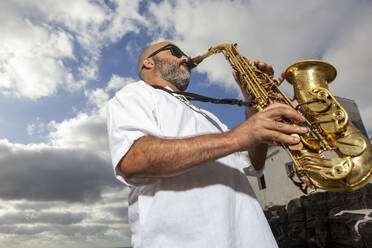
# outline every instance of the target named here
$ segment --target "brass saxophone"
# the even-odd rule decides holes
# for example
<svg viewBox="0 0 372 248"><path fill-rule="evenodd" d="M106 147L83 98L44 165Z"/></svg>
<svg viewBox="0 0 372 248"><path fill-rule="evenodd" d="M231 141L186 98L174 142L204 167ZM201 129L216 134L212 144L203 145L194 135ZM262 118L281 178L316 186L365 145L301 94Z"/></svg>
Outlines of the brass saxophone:
<svg viewBox="0 0 372 248"><path fill-rule="evenodd" d="M223 53L232 68L237 71L242 85L253 99L257 110L261 111L274 102L287 104L304 115L306 119L305 123L298 123L294 121L281 120L286 123L306 126L310 132L300 136L300 143L293 145L281 144L293 161L295 169L287 175L302 193L306 195L315 192L318 188L330 191L351 191L360 188L369 182L372 176L372 145L349 120L349 115L328 89L328 84L336 78L336 71L333 66L322 61L312 60L295 63L286 69L285 78L294 88L294 97L290 98L280 89L276 80L259 70L245 57L237 50L237 44L221 44L211 48L205 53L200 56L190 59L189 68L195 67L206 58L217 53ZM296 106L293 101L298 102Z"/></svg>

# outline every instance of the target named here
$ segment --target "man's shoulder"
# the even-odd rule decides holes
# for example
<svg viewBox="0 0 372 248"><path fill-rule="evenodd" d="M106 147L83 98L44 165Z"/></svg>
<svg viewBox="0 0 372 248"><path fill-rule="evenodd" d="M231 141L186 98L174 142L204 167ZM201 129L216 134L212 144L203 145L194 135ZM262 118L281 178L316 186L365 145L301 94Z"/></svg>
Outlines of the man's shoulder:
<svg viewBox="0 0 372 248"><path fill-rule="evenodd" d="M136 82L130 83L124 86L119 90L115 93L114 97L109 101L111 101L118 98L120 99L123 98L127 98L131 96L142 97L140 96L147 97L151 94L152 94L153 88L142 80Z"/></svg>
<svg viewBox="0 0 372 248"><path fill-rule="evenodd" d="M121 88L116 94L124 94L128 92L135 92L140 91L140 92L144 91L148 91L152 89L152 87L145 82L141 80L139 80L139 81L131 83L128 84Z"/></svg>

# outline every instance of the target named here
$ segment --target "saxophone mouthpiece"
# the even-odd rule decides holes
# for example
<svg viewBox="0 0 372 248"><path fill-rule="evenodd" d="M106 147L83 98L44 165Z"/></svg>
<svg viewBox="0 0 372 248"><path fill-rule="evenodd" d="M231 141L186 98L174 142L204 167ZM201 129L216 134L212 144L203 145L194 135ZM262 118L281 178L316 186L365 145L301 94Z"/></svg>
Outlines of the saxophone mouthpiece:
<svg viewBox="0 0 372 248"><path fill-rule="evenodd" d="M190 70L198 66L198 65L203 59L202 60L201 56L196 56L198 57L192 58L186 62L187 66L189 69Z"/></svg>

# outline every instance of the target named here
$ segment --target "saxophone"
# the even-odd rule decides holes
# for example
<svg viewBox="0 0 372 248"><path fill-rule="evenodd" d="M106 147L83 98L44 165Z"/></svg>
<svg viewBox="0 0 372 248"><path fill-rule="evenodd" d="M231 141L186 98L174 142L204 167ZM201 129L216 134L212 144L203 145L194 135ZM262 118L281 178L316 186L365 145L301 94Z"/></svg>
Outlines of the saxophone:
<svg viewBox="0 0 372 248"><path fill-rule="evenodd" d="M369 182L372 176L372 145L349 120L349 115L328 89L328 84L336 78L336 71L334 67L326 62L315 60L301 61L288 67L285 72L285 79L294 87L294 96L290 98L280 89L276 80L259 70L245 57L237 50L237 44L221 44L211 48L205 53L200 56L191 59L188 63L190 69L194 68L206 58L217 53L223 53L232 68L237 71L242 85L253 99L257 110L261 111L271 104L277 102L289 105L294 109L304 115L307 120L303 123L283 119L282 122L299 125L306 126L309 132L300 136L300 142L294 145L280 144L288 153L294 164L294 170L289 173L288 177L301 192L306 195L315 192L318 188L326 190L339 192L359 189ZM293 102L297 100L297 106Z"/></svg>

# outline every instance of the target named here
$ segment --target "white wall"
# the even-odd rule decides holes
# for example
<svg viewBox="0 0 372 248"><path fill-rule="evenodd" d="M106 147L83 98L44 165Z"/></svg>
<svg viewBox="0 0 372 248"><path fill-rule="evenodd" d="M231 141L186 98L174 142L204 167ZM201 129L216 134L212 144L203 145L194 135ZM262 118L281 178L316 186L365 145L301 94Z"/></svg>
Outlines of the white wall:
<svg viewBox="0 0 372 248"><path fill-rule="evenodd" d="M292 161L287 153L284 149L280 147L273 146L269 148L268 155L266 161L264 173L266 188L264 189L259 189L258 178L250 177L249 176L249 180L253 188L260 203L263 208L268 207L275 205L286 205L288 201L294 198L300 197L302 194L287 177L287 171L285 167L287 162L292 162Z"/></svg>

